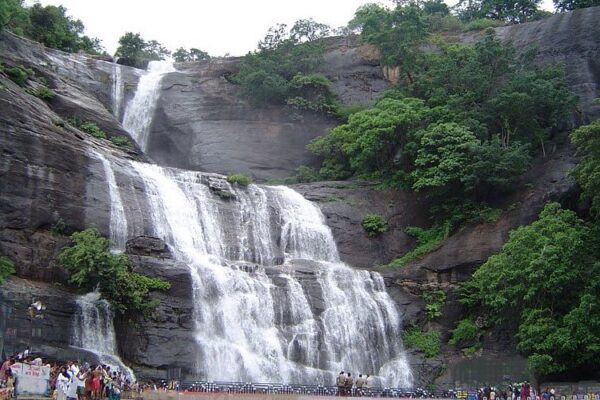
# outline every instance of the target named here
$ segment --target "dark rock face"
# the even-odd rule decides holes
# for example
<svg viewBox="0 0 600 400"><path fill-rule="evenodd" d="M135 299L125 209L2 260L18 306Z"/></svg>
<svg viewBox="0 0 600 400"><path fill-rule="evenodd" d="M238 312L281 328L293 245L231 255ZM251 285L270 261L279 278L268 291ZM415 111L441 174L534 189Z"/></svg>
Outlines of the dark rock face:
<svg viewBox="0 0 600 400"><path fill-rule="evenodd" d="M309 200L315 202L319 206L326 218L327 225L331 228L342 260L353 266L361 268L368 268L387 263L396 257L409 251L414 245L414 239L404 233L405 228L412 225L421 226L427 223L425 212L426 208L421 205L417 196L410 193L393 190L377 190L374 184L354 182L320 182L311 184L296 185L292 187ZM361 225L362 219L368 214L379 214L388 222L388 230L379 236L371 238L366 233Z"/></svg>
<svg viewBox="0 0 600 400"><path fill-rule="evenodd" d="M582 123L588 123L600 117L600 105L593 103L594 99L600 96L600 48L597 41L600 36L600 7L592 7L559 14L543 20L524 24L512 25L495 29L500 38L510 41L519 49L532 48L537 50L536 61L545 64L562 64L565 68L568 83L572 90L579 98L579 118Z"/></svg>
<svg viewBox="0 0 600 400"><path fill-rule="evenodd" d="M158 238L146 236L139 236L127 241L126 246L126 252L131 255L145 256L149 256L163 258L171 258L170 252L167 246L163 240Z"/></svg>
<svg viewBox="0 0 600 400"><path fill-rule="evenodd" d="M123 358L136 366L133 370L143 378L166 379L166 368L182 368L182 372L186 375L194 373L193 368L197 358L193 345L194 341L193 302L191 280L189 269L187 265L170 260L144 256L131 256L135 266L134 271L168 280L171 284L171 289L166 292L154 292L151 297L161 303L147 318L142 315L133 316L133 320L115 320L115 328L118 333L119 349Z"/></svg>
<svg viewBox="0 0 600 400"><path fill-rule="evenodd" d="M69 340L71 335L72 317L76 309L75 298L72 294L52 284L33 281L13 277L0 286L0 326L5 328L3 339L6 353L10 354L23 351L30 344L33 354L43 354L47 357L58 359L76 358L81 352L69 347ZM29 306L35 300L39 300L47 307L42 313L43 317L30 319L27 310Z"/></svg>
<svg viewBox="0 0 600 400"><path fill-rule="evenodd" d="M226 80L225 75L237 72L240 63L236 58L202 63L188 63L180 65L183 69L179 72L166 75L162 82L162 91L152 126L147 153L160 164L217 173L239 173L251 176L258 181L295 175L295 169L302 165L316 165L317 159L304 148L312 138L323 135L338 122L333 119L310 113L295 115L286 107L272 106L261 109L254 108L239 99L237 87ZM325 55L321 72L332 80L334 91L344 104L371 104L389 85L373 57L373 50L364 46L348 45L341 39L333 41Z"/></svg>

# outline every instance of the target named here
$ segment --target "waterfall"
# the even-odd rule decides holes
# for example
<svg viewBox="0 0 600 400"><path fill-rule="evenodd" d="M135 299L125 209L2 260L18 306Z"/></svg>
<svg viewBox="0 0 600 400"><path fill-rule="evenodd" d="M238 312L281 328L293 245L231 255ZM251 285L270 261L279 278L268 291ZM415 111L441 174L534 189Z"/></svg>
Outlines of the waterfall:
<svg viewBox="0 0 600 400"><path fill-rule="evenodd" d="M92 292L82 296L78 296L76 301L77 307L73 322L73 334L71 340L71 345L90 352L96 355L100 363L111 366L111 369L116 369L120 370L131 380L136 380L133 372L126 366L123 363L117 354L117 349L113 324L113 317L109 303L105 300L100 300L100 292Z"/></svg>
<svg viewBox="0 0 600 400"><path fill-rule="evenodd" d="M130 161L132 168L144 182L154 234L168 243L177 259L189 264L193 283L198 361L197 370L200 377L211 380L270 381L305 383L332 383L335 375L341 370L378 375L382 385L410 386L413 379L400 343L401 318L385 289L382 277L374 272L355 270L340 262L333 237L319 209L290 188L250 186L246 189L229 188L235 195L235 200L225 201L210 192L204 174ZM296 266L307 262L316 288L322 306L311 305L311 296L297 276ZM254 267L247 270L248 262Z"/></svg>
<svg viewBox="0 0 600 400"><path fill-rule="evenodd" d="M134 97L127 106L123 117L123 126L144 152L146 150L149 132L150 127L160 92L160 84L164 74L175 71L172 61L153 61L149 63L146 73L140 79Z"/></svg>
<svg viewBox="0 0 600 400"><path fill-rule="evenodd" d="M124 251L127 239L128 227L127 220L119 189L116 180L112 165L104 155L90 148L90 155L101 162L103 166L106 182L108 183L110 203L110 236L112 248L115 251L119 252Z"/></svg>
<svg viewBox="0 0 600 400"><path fill-rule="evenodd" d="M123 101L123 87L121 66L115 62L112 67L112 107L113 115L120 121L121 105Z"/></svg>

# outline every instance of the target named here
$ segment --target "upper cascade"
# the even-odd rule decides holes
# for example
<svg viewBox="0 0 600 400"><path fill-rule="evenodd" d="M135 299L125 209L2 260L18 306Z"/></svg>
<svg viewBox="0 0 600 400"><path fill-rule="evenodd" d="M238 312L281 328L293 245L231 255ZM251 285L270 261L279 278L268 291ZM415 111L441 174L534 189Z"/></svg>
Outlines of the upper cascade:
<svg viewBox="0 0 600 400"><path fill-rule="evenodd" d="M167 73L176 71L172 61L153 61L149 63L147 70L140 79L134 96L128 104L125 110L122 122L123 126L144 152L146 150L150 127L160 92L160 84L163 77ZM114 76L114 82L119 81L118 76Z"/></svg>

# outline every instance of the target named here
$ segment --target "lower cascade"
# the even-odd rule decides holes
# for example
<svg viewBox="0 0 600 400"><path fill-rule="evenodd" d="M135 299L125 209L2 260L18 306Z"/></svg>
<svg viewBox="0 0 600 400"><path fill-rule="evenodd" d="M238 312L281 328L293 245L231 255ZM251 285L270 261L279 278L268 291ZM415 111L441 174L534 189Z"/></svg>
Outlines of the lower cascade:
<svg viewBox="0 0 600 400"><path fill-rule="evenodd" d="M134 372L124 364L117 354L117 348L114 328L113 325L113 315L108 302L100 298L100 292L92 292L78 297L76 301L77 307L73 322L73 334L71 340L72 345L90 352L96 355L99 363L110 366L113 369L122 371L131 381L135 380Z"/></svg>
<svg viewBox="0 0 600 400"><path fill-rule="evenodd" d="M176 259L189 265L193 285L196 362L194 368L199 379L240 381L332 384L340 370L375 375L384 386L407 387L412 386L412 376L401 342L402 319L394 303L386 291L382 277L376 272L353 269L341 262L331 231L324 222L324 216L316 206L288 187L250 185L245 188L230 185L222 176L162 167L133 161L117 162L96 155L96 159L102 162L106 176L111 176L109 196L142 196L148 210L138 210L125 204L126 212L111 207L111 219L126 216L129 221L110 224L112 237L130 237L141 234L153 235L166 241Z"/></svg>

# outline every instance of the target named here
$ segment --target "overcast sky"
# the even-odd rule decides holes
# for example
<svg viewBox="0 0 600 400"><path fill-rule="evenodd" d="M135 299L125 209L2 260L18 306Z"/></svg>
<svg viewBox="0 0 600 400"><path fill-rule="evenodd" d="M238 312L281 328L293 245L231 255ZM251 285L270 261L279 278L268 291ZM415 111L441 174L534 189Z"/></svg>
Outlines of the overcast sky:
<svg viewBox="0 0 600 400"><path fill-rule="evenodd" d="M195 47L203 50L214 56L226 55L242 55L256 48L258 41L263 38L269 27L279 23L291 24L298 19L311 18L334 27L345 25L352 17L356 9L363 4L375 2L374 0L160 0L39 0L42 5L63 5L68 9L68 14L76 19L81 19L85 26L87 35L100 38L108 53L114 54L118 44L118 39L126 32L140 33L145 40L157 40L171 50L181 47L189 48ZM375 1L387 5L393 4L390 0ZM28 0L26 4L32 4L35 0ZM454 4L455 0L448 0L448 4Z"/></svg>

